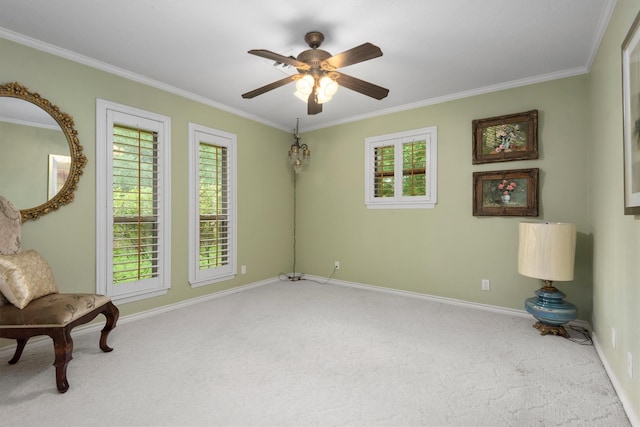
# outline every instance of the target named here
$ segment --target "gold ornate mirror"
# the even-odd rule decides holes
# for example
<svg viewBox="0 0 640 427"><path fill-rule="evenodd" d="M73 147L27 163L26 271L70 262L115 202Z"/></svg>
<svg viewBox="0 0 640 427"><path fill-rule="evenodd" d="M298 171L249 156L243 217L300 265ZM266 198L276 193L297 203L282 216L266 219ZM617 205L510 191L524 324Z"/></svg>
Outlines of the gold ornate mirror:
<svg viewBox="0 0 640 427"><path fill-rule="evenodd" d="M11 201L20 209L23 221L34 220L72 201L80 177L87 162L75 130L73 118L41 96L14 82L0 86L0 154L0 193Z"/></svg>

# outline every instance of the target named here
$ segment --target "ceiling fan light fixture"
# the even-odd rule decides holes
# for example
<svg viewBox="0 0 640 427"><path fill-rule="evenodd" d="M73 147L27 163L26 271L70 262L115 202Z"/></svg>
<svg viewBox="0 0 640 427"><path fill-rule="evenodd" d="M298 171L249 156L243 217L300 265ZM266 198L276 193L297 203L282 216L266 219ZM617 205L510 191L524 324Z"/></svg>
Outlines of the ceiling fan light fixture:
<svg viewBox="0 0 640 427"><path fill-rule="evenodd" d="M309 96L313 90L315 83L315 79L310 75L308 74L301 78L296 81L296 92L293 94L305 102L307 102Z"/></svg>
<svg viewBox="0 0 640 427"><path fill-rule="evenodd" d="M322 76L316 89L317 102L320 104L325 103L330 101L337 91L339 87L338 83L333 79L327 76ZM306 103L315 86L315 78L308 74L296 81L296 91L294 95Z"/></svg>
<svg viewBox="0 0 640 427"><path fill-rule="evenodd" d="M318 103L325 103L330 101L337 91L339 86L336 81L329 77L325 76L320 79L319 86L316 93L317 97Z"/></svg>

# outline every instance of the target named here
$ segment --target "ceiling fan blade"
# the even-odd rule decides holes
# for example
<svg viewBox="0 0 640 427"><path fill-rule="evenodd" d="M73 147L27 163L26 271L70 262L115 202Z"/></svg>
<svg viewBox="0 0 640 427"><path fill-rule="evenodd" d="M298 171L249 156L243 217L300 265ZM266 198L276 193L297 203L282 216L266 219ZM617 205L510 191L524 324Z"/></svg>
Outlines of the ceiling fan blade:
<svg viewBox="0 0 640 427"><path fill-rule="evenodd" d="M382 87L339 72L339 76L336 81L339 85L379 100L384 98L388 95L389 91L388 89Z"/></svg>
<svg viewBox="0 0 640 427"><path fill-rule="evenodd" d="M314 115L319 113L322 112L322 104L317 102L317 97L314 89L309 96L307 104L308 106L308 115Z"/></svg>
<svg viewBox="0 0 640 427"><path fill-rule="evenodd" d="M323 66L325 62L335 69L341 68L378 57L383 55L383 54L380 48L370 43L365 43L361 45L348 50L333 56L323 61Z"/></svg>
<svg viewBox="0 0 640 427"><path fill-rule="evenodd" d="M290 65L302 70L307 70L311 67L309 65L294 58L289 57L278 54L277 53L262 49L257 49L253 50L249 50L248 53L268 59L274 60L279 63Z"/></svg>
<svg viewBox="0 0 640 427"><path fill-rule="evenodd" d="M267 92L282 86L296 80L300 78L300 73L292 76L288 76L280 80L271 83L241 95L245 99L250 99Z"/></svg>

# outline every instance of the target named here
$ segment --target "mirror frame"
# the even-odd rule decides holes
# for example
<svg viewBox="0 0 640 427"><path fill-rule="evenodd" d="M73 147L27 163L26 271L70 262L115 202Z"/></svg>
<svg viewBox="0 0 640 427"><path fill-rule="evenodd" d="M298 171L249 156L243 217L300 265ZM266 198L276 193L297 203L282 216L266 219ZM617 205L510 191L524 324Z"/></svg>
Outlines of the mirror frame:
<svg viewBox="0 0 640 427"><path fill-rule="evenodd" d="M87 158L83 153L83 148L79 141L72 116L62 111L58 107L37 93L29 91L26 87L16 82L12 82L4 85L0 85L0 97L11 97L21 99L29 102L41 108L49 114L58 124L61 128L68 142L71 160L69 175L63 187L55 196L38 206L30 208L20 209L22 222L29 220L35 220L42 216L55 210L64 205L72 202L80 177L87 162Z"/></svg>

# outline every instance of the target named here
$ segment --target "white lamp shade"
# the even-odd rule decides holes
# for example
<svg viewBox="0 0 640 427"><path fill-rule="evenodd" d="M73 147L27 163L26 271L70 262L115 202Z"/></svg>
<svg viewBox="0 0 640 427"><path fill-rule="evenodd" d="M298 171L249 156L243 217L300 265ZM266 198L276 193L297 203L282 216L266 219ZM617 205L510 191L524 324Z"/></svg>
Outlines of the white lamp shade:
<svg viewBox="0 0 640 427"><path fill-rule="evenodd" d="M519 230L518 272L522 275L543 280L558 281L571 281L574 277L574 269L576 238L576 229L574 224L564 223L546 223L520 222Z"/></svg>

